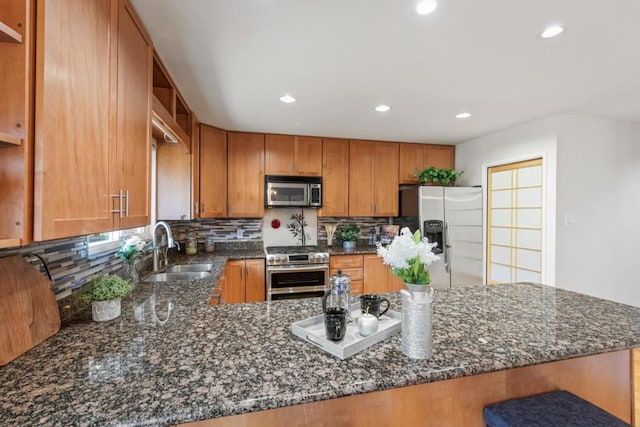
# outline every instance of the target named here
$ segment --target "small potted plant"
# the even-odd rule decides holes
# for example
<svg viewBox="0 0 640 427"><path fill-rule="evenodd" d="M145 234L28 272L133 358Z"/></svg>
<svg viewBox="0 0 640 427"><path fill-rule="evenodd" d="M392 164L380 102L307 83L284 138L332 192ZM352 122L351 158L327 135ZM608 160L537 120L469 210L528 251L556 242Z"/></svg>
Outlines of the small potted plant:
<svg viewBox="0 0 640 427"><path fill-rule="evenodd" d="M431 166L421 171L417 171L414 175L419 180L420 184L435 185L450 186L454 185L457 180L463 172L458 172L452 169L447 169L445 168L441 169Z"/></svg>
<svg viewBox="0 0 640 427"><path fill-rule="evenodd" d="M339 234L341 240L342 240L344 249L354 249L356 246L359 233L359 227L355 224L348 224L340 227Z"/></svg>
<svg viewBox="0 0 640 427"><path fill-rule="evenodd" d="M78 294L78 298L82 301L92 304L92 316L94 321L105 321L117 318L121 313L121 298L125 296L133 290L133 284L129 281L115 275L102 275L91 280Z"/></svg>

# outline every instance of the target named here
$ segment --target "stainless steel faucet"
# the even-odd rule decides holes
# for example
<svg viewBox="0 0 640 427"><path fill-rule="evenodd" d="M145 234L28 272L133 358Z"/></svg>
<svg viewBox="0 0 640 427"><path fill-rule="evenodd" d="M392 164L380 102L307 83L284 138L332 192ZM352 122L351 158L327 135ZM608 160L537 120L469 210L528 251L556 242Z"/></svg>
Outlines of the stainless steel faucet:
<svg viewBox="0 0 640 427"><path fill-rule="evenodd" d="M164 221L159 221L154 225L152 233L153 243L153 269L155 273L157 271L161 268L165 268L168 264L168 250L173 247L177 245L172 236L171 230L169 225ZM156 231L160 226L164 227L166 231L167 239L167 243L166 248L162 249L163 259L160 259L160 253L161 249L158 244L157 239L157 235Z"/></svg>

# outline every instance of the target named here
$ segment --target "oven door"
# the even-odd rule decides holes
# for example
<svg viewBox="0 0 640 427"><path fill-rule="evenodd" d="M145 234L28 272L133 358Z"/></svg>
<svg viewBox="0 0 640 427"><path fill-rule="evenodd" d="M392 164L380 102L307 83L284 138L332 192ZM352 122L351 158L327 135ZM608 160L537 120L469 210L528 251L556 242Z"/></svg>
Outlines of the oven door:
<svg viewBox="0 0 640 427"><path fill-rule="evenodd" d="M295 298L314 297L322 296L327 288L328 282L328 265L324 264L323 265L303 266L271 266L267 267L267 299L270 300Z"/></svg>

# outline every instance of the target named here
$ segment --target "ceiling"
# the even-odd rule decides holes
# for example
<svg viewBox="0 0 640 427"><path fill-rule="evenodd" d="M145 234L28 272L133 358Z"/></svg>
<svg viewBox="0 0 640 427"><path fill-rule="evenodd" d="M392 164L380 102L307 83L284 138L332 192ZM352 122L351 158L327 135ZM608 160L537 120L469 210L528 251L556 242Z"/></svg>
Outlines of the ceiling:
<svg viewBox="0 0 640 427"><path fill-rule="evenodd" d="M199 121L230 130L452 144L463 142L523 122L554 114L588 114L640 122L640 2L636 0L527 0L439 0L438 10L424 17L415 12L416 0L132 0L162 59ZM538 34L549 24L563 24L567 30L557 38L542 40ZM298 102L286 105L277 99L286 93L295 96ZM374 106L386 103L393 108L384 114L373 111ZM473 114L469 119L455 119L455 115L466 110Z"/></svg>

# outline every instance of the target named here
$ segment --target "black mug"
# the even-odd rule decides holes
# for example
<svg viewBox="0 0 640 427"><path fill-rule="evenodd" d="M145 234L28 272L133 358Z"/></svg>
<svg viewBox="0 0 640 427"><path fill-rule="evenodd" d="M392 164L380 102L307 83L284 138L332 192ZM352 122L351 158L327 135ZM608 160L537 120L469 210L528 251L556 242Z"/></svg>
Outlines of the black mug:
<svg viewBox="0 0 640 427"><path fill-rule="evenodd" d="M347 327L347 310L339 307L331 307L325 311L324 315L326 334L328 339L334 341L339 341L345 338Z"/></svg>
<svg viewBox="0 0 640 427"><path fill-rule="evenodd" d="M389 300L378 295L361 295L360 297L361 307L362 313L368 313L373 315L378 318L384 314L389 310L390 304ZM381 312L381 306L383 302L386 302L386 307Z"/></svg>

